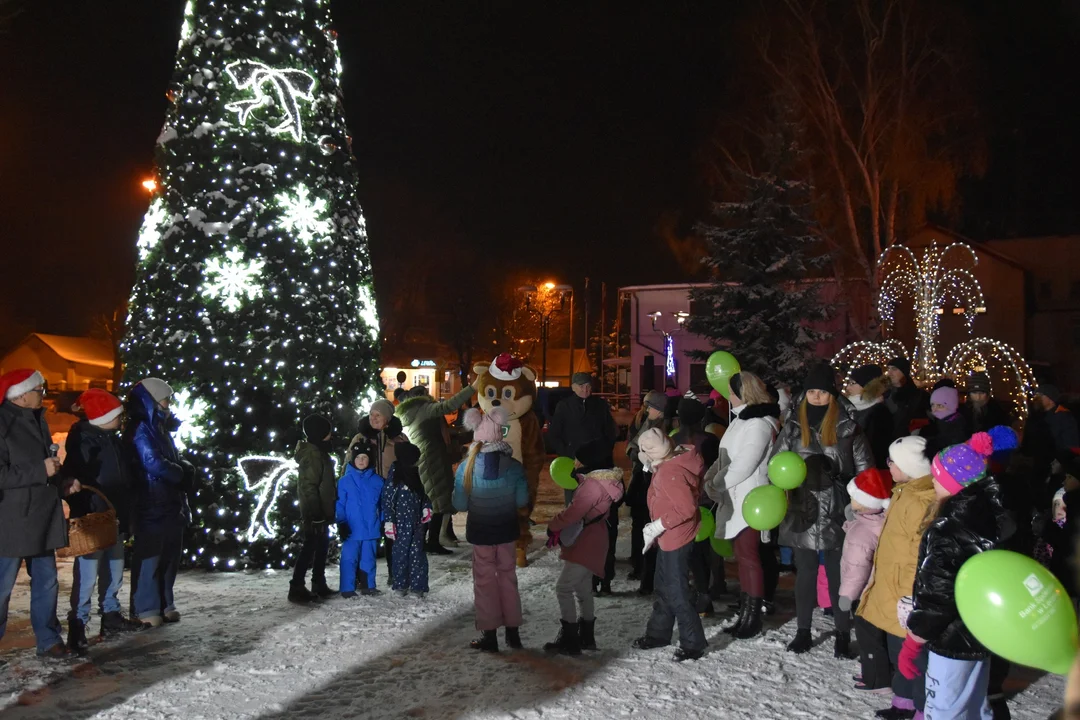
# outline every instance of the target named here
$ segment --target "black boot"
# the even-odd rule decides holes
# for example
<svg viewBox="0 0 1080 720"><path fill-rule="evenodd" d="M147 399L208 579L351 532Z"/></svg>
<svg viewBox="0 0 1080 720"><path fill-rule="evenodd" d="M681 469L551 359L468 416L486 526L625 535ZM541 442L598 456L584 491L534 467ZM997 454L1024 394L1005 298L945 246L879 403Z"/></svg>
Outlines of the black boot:
<svg viewBox="0 0 1080 720"><path fill-rule="evenodd" d="M576 656L581 654L581 644L577 624L561 620L561 628L556 638L553 642L544 644L544 651L548 653L555 654L555 653Z"/></svg>
<svg viewBox="0 0 1080 720"><path fill-rule="evenodd" d="M763 601L759 598L749 596L740 617L739 625L733 634L736 639L748 639L754 637L760 633L762 629L762 623Z"/></svg>
<svg viewBox="0 0 1080 720"><path fill-rule="evenodd" d="M612 595L611 582L602 579L594 588L594 597L607 597Z"/></svg>
<svg viewBox="0 0 1080 720"><path fill-rule="evenodd" d="M736 615L734 622L722 630L727 634L736 635L743 624L748 603L748 596L745 592L740 594L738 604L734 608Z"/></svg>
<svg viewBox="0 0 1080 720"><path fill-rule="evenodd" d="M519 630L517 627L505 627L505 640L507 647L517 650L523 649L523 646L520 637Z"/></svg>
<svg viewBox="0 0 1080 720"><path fill-rule="evenodd" d="M67 642L67 646L73 654L84 655L88 652L89 644L85 632L85 626L81 620L72 618L69 622L69 628Z"/></svg>
<svg viewBox="0 0 1080 720"><path fill-rule="evenodd" d="M598 650L595 639L595 618L592 620L578 619L578 632L581 649L593 651Z"/></svg>
<svg viewBox="0 0 1080 720"><path fill-rule="evenodd" d="M442 545L439 539L442 528L442 522L443 514L434 514L428 525L428 534L425 548L426 554L443 555L453 554L453 552Z"/></svg>
<svg viewBox="0 0 1080 720"><path fill-rule="evenodd" d="M140 622L126 618L118 611L106 612L101 618L100 635L111 635L124 632L133 632L141 630L142 626Z"/></svg>
<svg viewBox="0 0 1080 720"><path fill-rule="evenodd" d="M632 648L646 650L666 646L670 644L670 642L645 635L635 639L632 643Z"/></svg>
<svg viewBox="0 0 1080 720"><path fill-rule="evenodd" d="M875 716L887 720L909 720L914 718L916 711L913 709L909 710L895 707L889 707L875 712Z"/></svg>
<svg viewBox="0 0 1080 720"><path fill-rule="evenodd" d="M308 591L306 587L303 583L290 583L290 587L288 595L289 602L301 604L305 604L313 602L317 599L317 596Z"/></svg>
<svg viewBox="0 0 1080 720"><path fill-rule="evenodd" d="M853 655L850 646L850 636L849 632L836 631L834 646L834 658L853 659Z"/></svg>
<svg viewBox="0 0 1080 720"><path fill-rule="evenodd" d="M787 645L787 650L797 654L801 654L809 651L813 646L813 638L809 629L798 629L795 638Z"/></svg>
<svg viewBox="0 0 1080 720"><path fill-rule="evenodd" d="M339 593L330 589L324 578L324 580L317 582L313 582L312 587L312 593L320 599L326 599L334 596Z"/></svg>
<svg viewBox="0 0 1080 720"><path fill-rule="evenodd" d="M476 650L497 653L499 650L496 630L484 630L480 637L470 642L470 647Z"/></svg>
<svg viewBox="0 0 1080 720"><path fill-rule="evenodd" d="M694 651L689 650L679 647L675 651L672 659L676 662L683 662L689 660L697 660L704 656L704 650Z"/></svg>

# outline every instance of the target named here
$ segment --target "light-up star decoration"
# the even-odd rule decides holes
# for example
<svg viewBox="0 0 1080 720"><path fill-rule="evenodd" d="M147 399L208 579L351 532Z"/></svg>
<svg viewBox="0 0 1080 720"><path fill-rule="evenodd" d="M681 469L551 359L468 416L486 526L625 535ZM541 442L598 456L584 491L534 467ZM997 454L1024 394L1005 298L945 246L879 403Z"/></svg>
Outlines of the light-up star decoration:
<svg viewBox="0 0 1080 720"><path fill-rule="evenodd" d="M201 291L205 297L218 299L227 311L236 312L241 306L243 299L252 300L262 294L262 286L256 281L263 271L264 261L257 259L245 261L243 251L236 247L226 252L225 258L212 258L207 261L205 273L206 279Z"/></svg>
<svg viewBox="0 0 1080 720"><path fill-rule="evenodd" d="M237 466L244 480L245 489L255 496L255 504L248 527L243 537L246 541L251 542L261 538L273 540L277 537L277 527L270 516L278 497L287 482L294 482L297 476L298 464L292 459L269 455L254 455L240 458Z"/></svg>
<svg viewBox="0 0 1080 720"><path fill-rule="evenodd" d="M265 107L278 106L285 117L278 125L267 124L268 128L275 133L290 133L298 143L303 139L302 116L300 106L301 99L310 103L314 101L315 78L305 71L293 69L274 69L263 63L251 60L240 60L227 65L225 71L239 90L250 90L253 95L250 99L233 101L225 105L225 109L238 114L240 124L245 126L254 111Z"/></svg>
<svg viewBox="0 0 1080 720"><path fill-rule="evenodd" d="M174 437L174 441L177 448L183 451L199 443L205 438L207 433L203 422L209 408L208 404L202 399L194 396L186 389L175 391L170 401L170 408L172 412L181 423Z"/></svg>
<svg viewBox="0 0 1080 720"><path fill-rule="evenodd" d="M292 191L279 193L275 198L282 211L281 225L282 229L293 232L297 240L308 246L317 239L327 239L333 231L333 224L327 216L328 210L328 201L322 197L312 197L308 187L299 183Z"/></svg>

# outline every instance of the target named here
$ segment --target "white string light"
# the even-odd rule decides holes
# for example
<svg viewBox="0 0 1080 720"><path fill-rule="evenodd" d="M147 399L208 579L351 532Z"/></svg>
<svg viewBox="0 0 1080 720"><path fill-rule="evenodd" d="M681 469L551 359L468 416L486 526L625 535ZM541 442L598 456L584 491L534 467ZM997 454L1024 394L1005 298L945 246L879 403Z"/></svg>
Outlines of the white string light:
<svg viewBox="0 0 1080 720"><path fill-rule="evenodd" d="M333 223L327 218L328 204L325 198L312 196L306 185L300 183L290 192L279 193L275 198L282 211L281 229L293 232L298 240L309 246L315 239L324 240L333 230Z"/></svg>
<svg viewBox="0 0 1080 720"><path fill-rule="evenodd" d="M1035 374L1019 352L1007 344L988 337L978 337L959 344L951 350L945 361L946 372L961 381L966 389L966 381L973 372L986 373L991 379L991 394L1002 399L1007 398L1013 406L1014 416L1024 422L1027 417L1029 404L1036 386Z"/></svg>
<svg viewBox="0 0 1080 720"><path fill-rule="evenodd" d="M225 258L210 258L206 265L206 279L202 289L203 296L218 299L228 312L236 312L241 306L244 299L251 300L261 295L264 289L258 281L265 262L257 258L245 262L243 249L233 248L226 252Z"/></svg>
<svg viewBox="0 0 1080 720"><path fill-rule="evenodd" d="M207 436L207 430L203 423L209 409L208 403L204 400L194 396L186 389L181 389L174 392L170 400L170 410L181 424L174 436L175 445L181 452L197 445Z"/></svg>
<svg viewBox="0 0 1080 720"><path fill-rule="evenodd" d="M908 357L909 353L903 343L896 339L889 339L882 342L864 341L855 341L842 348L830 361L831 367L843 376L846 384L851 381L850 373L863 365L876 364L884 369L889 360L898 357Z"/></svg>
<svg viewBox="0 0 1080 720"><path fill-rule="evenodd" d="M252 113L259 108L279 106L285 119L275 126L267 124L268 128L275 133L290 133L298 143L303 137L303 121L300 106L300 99L310 103L314 101L315 78L305 71L293 69L275 69L263 63L251 60L239 60L227 65L225 71L239 90L251 90L254 95L251 99L234 101L225 105L226 110L238 113L239 123L245 127ZM269 95L264 86L269 86L273 92Z"/></svg>
<svg viewBox="0 0 1080 720"><path fill-rule="evenodd" d="M140 263L145 262L147 258L157 246L161 239L164 225L169 216L168 210L165 201L160 197L154 197L146 214L139 232L137 243L137 247Z"/></svg>
<svg viewBox="0 0 1080 720"><path fill-rule="evenodd" d="M252 512L248 527L242 538L249 542L253 542L261 538L272 540L277 537L278 527L271 514L286 482L295 482L299 466L293 459L271 455L253 455L240 458L237 462L237 467L243 477L245 489L255 495L255 507Z"/></svg>

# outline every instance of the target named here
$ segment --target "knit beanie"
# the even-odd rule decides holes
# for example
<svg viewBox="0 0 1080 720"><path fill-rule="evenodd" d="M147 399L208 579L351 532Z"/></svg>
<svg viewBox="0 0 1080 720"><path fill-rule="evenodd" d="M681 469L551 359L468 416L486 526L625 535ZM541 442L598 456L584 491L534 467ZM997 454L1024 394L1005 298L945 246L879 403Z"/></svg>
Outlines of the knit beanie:
<svg viewBox="0 0 1080 720"><path fill-rule="evenodd" d="M941 388L956 388L956 385L953 379L946 377L942 377L935 383L931 390L931 392L935 391Z"/></svg>
<svg viewBox="0 0 1080 720"><path fill-rule="evenodd" d="M658 390L651 390L646 395L643 402L644 405L653 408L657 410L664 411L667 401L667 396L662 392Z"/></svg>
<svg viewBox="0 0 1080 720"><path fill-rule="evenodd" d="M943 420L955 414L959 406L959 397L958 392L955 387L944 386L937 389L932 392L930 400L933 416ZM943 409L937 410L933 409L933 405L943 405Z"/></svg>
<svg viewBox="0 0 1080 720"><path fill-rule="evenodd" d="M85 413L90 424L97 426L106 425L118 417L123 411L123 406L119 399L104 390L98 389L90 389L81 394L72 408L76 412L81 411Z"/></svg>
<svg viewBox="0 0 1080 720"><path fill-rule="evenodd" d="M911 364L909 360L901 356L897 356L889 361L887 365L888 368L895 368L903 373L906 377L910 378L911 368Z"/></svg>
<svg viewBox="0 0 1080 720"><path fill-rule="evenodd" d="M369 462L368 468L374 467L375 457L375 448L364 436L359 436L349 449L347 455L350 465L354 462L358 456L363 455L367 456Z"/></svg>
<svg viewBox="0 0 1080 720"><path fill-rule="evenodd" d="M393 417L395 413L395 409L392 403L385 399L381 398L372 404L369 413L377 413L379 414L388 420Z"/></svg>
<svg viewBox="0 0 1080 720"><path fill-rule="evenodd" d="M850 378L852 382L860 386L864 387L874 380L880 377L884 374L882 368L876 364L867 364L859 367L850 372Z"/></svg>
<svg viewBox="0 0 1080 720"><path fill-rule="evenodd" d="M1018 435L1010 426L1000 425L989 429L987 433L990 437L993 447L993 451L990 457L990 465L993 472L1000 472L1007 466L1013 453L1019 445Z"/></svg>
<svg viewBox="0 0 1080 720"><path fill-rule="evenodd" d="M310 415L303 420L302 425L303 431L307 439L312 442L321 442L332 430L332 424L328 419L319 415Z"/></svg>
<svg viewBox="0 0 1080 720"><path fill-rule="evenodd" d="M803 391L816 390L826 391L834 396L838 394L835 384L835 372L832 367L825 363L821 363L812 368L806 377L803 386Z"/></svg>
<svg viewBox="0 0 1080 720"><path fill-rule="evenodd" d="M1062 397L1061 390L1055 385L1048 383L1040 383L1038 387L1035 391L1035 395L1042 395L1050 399L1053 403L1060 404Z"/></svg>
<svg viewBox="0 0 1080 720"><path fill-rule="evenodd" d="M485 414L475 407L466 411L464 418L464 426L473 432L473 442L491 443L503 441L502 428L508 421L507 411L501 407L497 406L492 408Z"/></svg>
<svg viewBox="0 0 1080 720"><path fill-rule="evenodd" d="M707 412L706 407L698 400L685 397L679 400L677 414L681 427L699 426L704 419Z"/></svg>
<svg viewBox="0 0 1080 720"><path fill-rule="evenodd" d="M893 441L889 448L889 458L905 475L912 479L925 477L931 474L931 461L926 455L926 439L918 436L906 436Z"/></svg>
<svg viewBox="0 0 1080 720"><path fill-rule="evenodd" d="M421 454L419 447L409 442L400 442L395 445L395 462L406 468L414 468L419 461Z"/></svg>
<svg viewBox="0 0 1080 720"><path fill-rule="evenodd" d="M966 389L968 393L972 393L979 392L989 394L991 393L991 384L989 376L984 372L975 372L969 378L966 385Z"/></svg>
<svg viewBox="0 0 1080 720"><path fill-rule="evenodd" d="M163 380L151 376L140 381L140 385L148 392L155 401L159 403L171 397L174 393L173 388Z"/></svg>
<svg viewBox="0 0 1080 720"><path fill-rule="evenodd" d="M889 471L875 468L870 468L860 473L848 483L847 488L851 500L869 509L887 509L890 503L890 498L894 483Z"/></svg>
<svg viewBox="0 0 1080 720"><path fill-rule="evenodd" d="M650 428L638 438L639 456L646 471L650 472L661 463L672 455L673 447L671 439L658 428Z"/></svg>
<svg viewBox="0 0 1080 720"><path fill-rule="evenodd" d="M993 450L992 440L987 433L975 433L967 443L950 447L936 455L932 463L931 469L934 479L951 495L957 494L965 487L985 477L987 471L988 459Z"/></svg>

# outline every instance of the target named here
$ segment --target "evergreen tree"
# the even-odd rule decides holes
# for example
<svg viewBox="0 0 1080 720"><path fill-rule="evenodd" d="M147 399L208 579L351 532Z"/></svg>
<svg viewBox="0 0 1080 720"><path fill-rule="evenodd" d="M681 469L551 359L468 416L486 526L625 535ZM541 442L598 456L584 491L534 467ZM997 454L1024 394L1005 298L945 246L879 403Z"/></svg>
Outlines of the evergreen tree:
<svg viewBox="0 0 1080 720"><path fill-rule="evenodd" d="M195 531L186 559L214 568L287 566L299 533L292 451L300 438L302 417L317 411L333 419L338 443L354 431L358 413L378 396L378 327L364 222L356 196L357 172L343 113L336 34L330 27L329 0L189 0L185 11L166 121L155 150L158 187L138 237L138 269L123 348L127 387L147 376L161 376L177 390L172 409L184 423L176 437L204 481L193 502Z"/></svg>
<svg viewBox="0 0 1080 720"><path fill-rule="evenodd" d="M691 291L698 308L687 324L690 331L709 338L716 348L733 353L743 368L775 383L794 384L800 382L818 341L825 336L810 323L827 318L831 311L819 298L819 284L810 281L829 258L819 251L820 243L810 201L812 188L805 182L793 179L800 153L792 124L780 120L766 139L765 158L766 171L759 174L730 169L742 196L741 201L715 203L716 224L702 224L697 230L706 238L709 254L702 260L711 268L712 285ZM709 353L697 352L694 356L705 359Z"/></svg>

